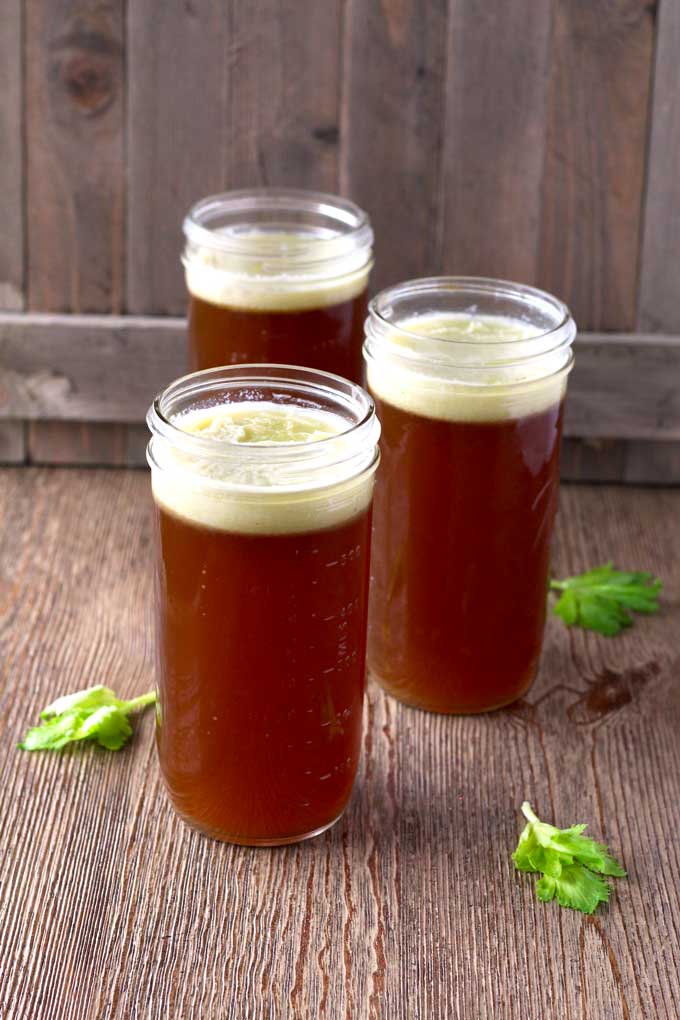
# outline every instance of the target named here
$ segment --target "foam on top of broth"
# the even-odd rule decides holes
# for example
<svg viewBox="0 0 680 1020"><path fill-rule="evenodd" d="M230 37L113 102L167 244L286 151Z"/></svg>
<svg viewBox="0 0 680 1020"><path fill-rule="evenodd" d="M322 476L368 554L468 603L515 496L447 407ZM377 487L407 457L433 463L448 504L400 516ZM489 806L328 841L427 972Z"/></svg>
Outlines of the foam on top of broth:
<svg viewBox="0 0 680 1020"><path fill-rule="evenodd" d="M441 376L421 370L417 362L412 365L387 355L367 361L367 386L376 397L407 412L438 420L469 422L501 421L540 412L558 403L564 397L567 373L559 372L563 362L548 354L532 363L521 363L523 341L539 335L536 329L518 319L499 316L460 314L423 315L400 321L388 334L388 342L396 356L411 351L426 358L430 356L442 360ZM442 341L452 341L451 364L447 365L447 351ZM479 344L486 345L481 363ZM517 362L511 345L517 341Z"/></svg>
<svg viewBox="0 0 680 1020"><path fill-rule="evenodd" d="M301 245L309 246L311 236L293 233L253 230L246 233L241 232L238 237L252 239L252 257L245 258L239 255L197 245L184 258L186 285L190 294L211 304L247 311L295 312L320 308L350 300L361 294L366 287L372 262L363 251L352 252L320 270L316 264L307 268L291 266L290 271L274 271L267 255L285 259L287 252L292 257L301 250ZM312 238L313 250L317 245L321 256L324 247L332 238Z"/></svg>
<svg viewBox="0 0 680 1020"><path fill-rule="evenodd" d="M174 423L185 432L226 443L244 445L277 446L315 442L346 431L347 423L342 417L331 412L314 408L309 409L295 405L285 405L264 401L245 401L216 407L192 409L174 419Z"/></svg>
<svg viewBox="0 0 680 1020"><path fill-rule="evenodd" d="M197 457L174 447L167 452L161 470L152 470L152 485L155 499L166 510L196 524L224 531L254 534L298 533L337 526L354 517L367 508L372 494L373 472L362 473L359 477L338 480L336 468L332 465L309 477L309 484L291 486L285 481L285 466L263 457L254 463L233 464L210 456ZM244 401L188 410L173 418L173 423L184 432L231 446L270 447L274 450L301 444L312 444L348 431L349 424L344 418L330 411L264 401Z"/></svg>

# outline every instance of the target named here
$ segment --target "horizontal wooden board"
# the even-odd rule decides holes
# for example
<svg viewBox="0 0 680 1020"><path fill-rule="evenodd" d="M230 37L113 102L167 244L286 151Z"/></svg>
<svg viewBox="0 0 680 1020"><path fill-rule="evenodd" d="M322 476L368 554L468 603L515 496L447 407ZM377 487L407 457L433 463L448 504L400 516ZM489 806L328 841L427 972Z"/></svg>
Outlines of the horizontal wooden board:
<svg viewBox="0 0 680 1020"><path fill-rule="evenodd" d="M0 420L0 464L41 464L45 465L147 467L146 450L149 434L146 425L103 422L84 423L64 420L44 420L28 422ZM562 444L561 477L564 482L599 482L676 485L680 483L680 441L663 441L587 438L566 438Z"/></svg>
<svg viewBox="0 0 680 1020"><path fill-rule="evenodd" d="M27 423L25 459L30 464L113 466L143 466L146 462L145 453L148 431L146 426L104 422L83 423L63 420L51 421L40 420Z"/></svg>
<svg viewBox="0 0 680 1020"><path fill-rule="evenodd" d="M12 464L23 463L26 458L26 425L23 421L7 420L0 422L0 464Z"/></svg>
<svg viewBox="0 0 680 1020"><path fill-rule="evenodd" d="M563 440L561 456L561 477L563 481L628 483L635 484L675 485L680 484L680 441L628 440L624 439L578 438L571 437Z"/></svg>
<svg viewBox="0 0 680 1020"><path fill-rule="evenodd" d="M140 423L154 395L165 385L186 370L184 319L85 316L19 315L0 314L0 418ZM566 429L566 436L597 438L680 440L680 336L584 334L577 341L576 365L570 381Z"/></svg>
<svg viewBox="0 0 680 1020"><path fill-rule="evenodd" d="M185 371L185 320L107 316L0 315L0 418L61 419L80 421L141 422L153 396L171 380Z"/></svg>

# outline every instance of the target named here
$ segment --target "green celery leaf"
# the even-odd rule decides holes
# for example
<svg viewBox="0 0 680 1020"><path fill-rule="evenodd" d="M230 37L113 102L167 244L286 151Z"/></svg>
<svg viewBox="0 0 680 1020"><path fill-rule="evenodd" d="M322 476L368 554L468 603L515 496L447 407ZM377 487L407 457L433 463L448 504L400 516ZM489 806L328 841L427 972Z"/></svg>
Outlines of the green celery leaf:
<svg viewBox="0 0 680 1020"><path fill-rule="evenodd" d="M551 877L545 876L537 882L536 888L537 898L543 902L549 902L554 898L556 887L556 880Z"/></svg>
<svg viewBox="0 0 680 1020"><path fill-rule="evenodd" d="M156 702L156 693L151 691L127 701L118 698L112 690L100 685L61 697L45 708L41 714L42 724L28 731L19 746L22 750L59 750L69 743L89 739L110 750L118 750L126 743L133 731L127 716Z"/></svg>
<svg viewBox="0 0 680 1020"><path fill-rule="evenodd" d="M603 874L618 877L625 877L626 873L619 863L609 854L606 846L589 838L567 832L561 832L553 839L553 844L573 856L577 861L592 870Z"/></svg>
<svg viewBox="0 0 680 1020"><path fill-rule="evenodd" d="M521 809L527 821L512 858L518 870L534 872L541 875L536 887L537 897L546 902L556 897L561 906L592 913L600 902L605 902L609 896L609 885L600 876L624 877L626 873L619 863L610 855L607 847L583 835L586 825L580 824L561 830L537 818L528 803L524 802Z"/></svg>
<svg viewBox="0 0 680 1020"><path fill-rule="evenodd" d="M132 728L125 713L118 706L102 706L84 721L82 728L83 736L93 738L102 746L110 750L118 750L126 743L132 733Z"/></svg>
<svg viewBox="0 0 680 1020"><path fill-rule="evenodd" d="M578 623L579 617L579 603L576 594L570 590L566 590L553 607L553 611L556 615L560 616L567 625L571 626Z"/></svg>
<svg viewBox="0 0 680 1020"><path fill-rule="evenodd" d="M659 608L658 596L663 582L646 572L636 571L618 571L609 563L579 575L562 580L551 580L550 588L562 594L552 609L569 626L577 625L600 633L606 636L615 636L633 623L632 612L651 613L657 612Z"/></svg>
<svg viewBox="0 0 680 1020"><path fill-rule="evenodd" d="M102 685L99 685L67 695L61 697L46 707L41 713L41 718L48 719L73 709L92 710L107 705L121 705L120 701L111 690Z"/></svg>
<svg viewBox="0 0 680 1020"><path fill-rule="evenodd" d="M60 749L70 742L81 738L78 734L83 721L86 717L80 711L72 710L36 727L28 730L22 742L18 745L21 749L31 751L35 750Z"/></svg>
<svg viewBox="0 0 680 1020"><path fill-rule="evenodd" d="M574 864L564 868L559 878L555 880L555 894L560 906L575 909L591 915L600 903L609 901L609 885L600 877L581 864Z"/></svg>

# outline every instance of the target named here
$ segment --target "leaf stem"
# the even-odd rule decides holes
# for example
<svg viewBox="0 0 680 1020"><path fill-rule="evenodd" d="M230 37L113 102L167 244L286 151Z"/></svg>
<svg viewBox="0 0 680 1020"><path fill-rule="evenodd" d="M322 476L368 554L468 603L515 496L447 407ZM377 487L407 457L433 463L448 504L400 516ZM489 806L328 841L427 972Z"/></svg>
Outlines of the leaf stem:
<svg viewBox="0 0 680 1020"><path fill-rule="evenodd" d="M133 712L156 702L157 698L156 691L152 690L135 698L125 702L125 713Z"/></svg>
<svg viewBox="0 0 680 1020"><path fill-rule="evenodd" d="M524 801L521 806L521 810L524 816L528 822L535 823L540 823L538 818L533 811L528 801Z"/></svg>
<svg viewBox="0 0 680 1020"><path fill-rule="evenodd" d="M549 590L566 590L567 586L566 582L560 581L556 579L550 579L549 584Z"/></svg>

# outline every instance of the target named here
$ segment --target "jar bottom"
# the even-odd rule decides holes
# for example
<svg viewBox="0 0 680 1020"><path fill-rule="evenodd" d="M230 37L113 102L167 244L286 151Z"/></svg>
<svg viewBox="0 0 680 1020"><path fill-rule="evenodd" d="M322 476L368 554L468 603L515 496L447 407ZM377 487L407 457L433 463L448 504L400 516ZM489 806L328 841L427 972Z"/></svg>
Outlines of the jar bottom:
<svg viewBox="0 0 680 1020"><path fill-rule="evenodd" d="M318 827L300 834L258 837L244 836L228 833L223 830L200 824L194 819L179 811L170 798L173 809L178 816L187 826L205 836L216 841L239 846L262 847L273 847L291 845L312 839L324 833L334 826L343 816L345 808L330 821Z"/></svg>
<svg viewBox="0 0 680 1020"><path fill-rule="evenodd" d="M369 681L373 681L378 686L388 695L407 707L434 714L463 716L464 715L477 715L486 714L500 710L512 704L521 698L529 691L535 679L535 670L527 681L511 694L505 697L499 698L488 704L477 706L466 705L458 707L435 705L431 699L414 697L410 693L405 694L395 688L369 667L367 673Z"/></svg>

